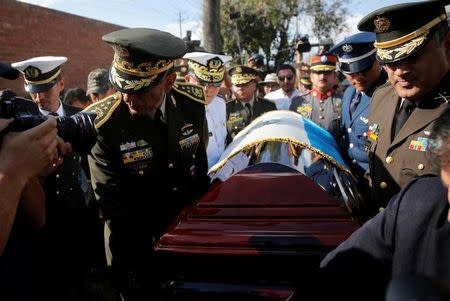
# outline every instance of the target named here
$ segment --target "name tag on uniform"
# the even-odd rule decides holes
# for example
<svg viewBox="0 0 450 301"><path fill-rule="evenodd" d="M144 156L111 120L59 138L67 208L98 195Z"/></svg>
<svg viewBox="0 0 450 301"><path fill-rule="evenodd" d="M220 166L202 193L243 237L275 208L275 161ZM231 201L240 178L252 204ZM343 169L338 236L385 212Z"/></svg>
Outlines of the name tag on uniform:
<svg viewBox="0 0 450 301"><path fill-rule="evenodd" d="M417 140L412 140L410 143L408 148L411 150L420 151L424 152L427 150L429 141L429 138L422 137L418 137Z"/></svg>

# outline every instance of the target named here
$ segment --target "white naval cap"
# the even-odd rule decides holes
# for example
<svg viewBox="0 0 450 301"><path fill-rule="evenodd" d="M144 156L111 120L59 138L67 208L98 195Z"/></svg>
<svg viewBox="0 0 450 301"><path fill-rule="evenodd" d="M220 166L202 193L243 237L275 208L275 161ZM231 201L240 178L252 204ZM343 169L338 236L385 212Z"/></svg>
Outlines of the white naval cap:
<svg viewBox="0 0 450 301"><path fill-rule="evenodd" d="M23 61L13 63L11 66L19 70L24 76L25 85L25 90L30 93L37 93L46 91L53 87L53 86L57 81L61 70L60 66L67 61L67 57L59 56L39 56L41 57L36 57Z"/></svg>
<svg viewBox="0 0 450 301"><path fill-rule="evenodd" d="M232 57L231 56L201 52L192 52L186 53L183 57L184 59L188 59L188 65L194 73L199 81L206 83L215 83L219 84L223 81L225 70L225 64L230 61L231 61Z"/></svg>
<svg viewBox="0 0 450 301"><path fill-rule="evenodd" d="M186 53L183 57L184 59L188 59L196 62L204 66L207 66L209 60L213 59L214 58L218 58L225 64L230 61L231 61L232 57L227 55L223 55L204 52L188 52L190 53Z"/></svg>

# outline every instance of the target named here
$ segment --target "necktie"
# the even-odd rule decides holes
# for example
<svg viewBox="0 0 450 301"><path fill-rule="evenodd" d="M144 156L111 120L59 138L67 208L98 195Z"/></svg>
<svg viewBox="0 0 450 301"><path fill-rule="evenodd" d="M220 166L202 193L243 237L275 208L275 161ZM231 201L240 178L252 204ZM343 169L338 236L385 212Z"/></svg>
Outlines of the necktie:
<svg viewBox="0 0 450 301"><path fill-rule="evenodd" d="M251 121L252 119L252 108L250 104L251 103L246 103L245 106L246 110L248 114L248 120Z"/></svg>
<svg viewBox="0 0 450 301"><path fill-rule="evenodd" d="M350 117L352 117L357 107L361 100L361 94L359 91L352 100L350 106Z"/></svg>
<svg viewBox="0 0 450 301"><path fill-rule="evenodd" d="M402 106L397 116L395 123L395 129L393 137L397 137L396 136L407 120L415 108L415 103L404 98Z"/></svg>

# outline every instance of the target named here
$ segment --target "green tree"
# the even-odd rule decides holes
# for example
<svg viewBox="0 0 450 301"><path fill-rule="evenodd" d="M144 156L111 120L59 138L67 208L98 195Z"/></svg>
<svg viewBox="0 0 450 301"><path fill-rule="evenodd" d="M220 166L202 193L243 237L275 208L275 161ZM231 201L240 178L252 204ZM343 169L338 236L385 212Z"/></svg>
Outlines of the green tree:
<svg viewBox="0 0 450 301"><path fill-rule="evenodd" d="M266 62L272 61L275 66L286 61L292 61L295 50L296 34L292 32L291 27L297 17L312 22L312 32L301 32L320 39L328 38L345 29L344 17L348 12L345 5L350 0L222 0L221 11L221 32L224 43L224 51L228 54L233 56L236 63L240 63L240 57L245 62L249 55L262 50L266 58ZM236 31L239 33L240 43L238 43ZM238 17L233 20L230 16Z"/></svg>
<svg viewBox="0 0 450 301"><path fill-rule="evenodd" d="M330 38L349 28L345 22L350 15L346 6L349 2L349 0L302 0L299 7L299 14L302 18L312 20L312 27L311 29L314 36L319 40L330 39Z"/></svg>

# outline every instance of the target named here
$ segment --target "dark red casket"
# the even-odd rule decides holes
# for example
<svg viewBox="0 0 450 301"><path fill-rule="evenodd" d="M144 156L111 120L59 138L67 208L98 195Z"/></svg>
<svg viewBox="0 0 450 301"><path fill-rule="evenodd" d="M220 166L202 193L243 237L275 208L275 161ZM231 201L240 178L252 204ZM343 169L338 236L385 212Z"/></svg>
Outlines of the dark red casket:
<svg viewBox="0 0 450 301"><path fill-rule="evenodd" d="M228 152L223 162L237 158L238 151L247 162L232 165L241 167L236 171L234 166L227 176L214 183L207 193L192 206L185 208L157 243L155 249L164 262L171 299L178 300L289 300L297 289L297 299L302 300L301 292L318 273L320 260L331 250L336 247L352 233L359 225L350 218L348 201L352 194L352 187L342 188L353 181L347 170L321 151L298 142L287 126L281 131L289 131L289 139L271 136L266 139L251 138L249 142L236 140L229 147L236 149ZM312 166L322 162L319 172L325 176L315 177L310 172ZM275 113L288 115L280 121L301 116L291 112ZM263 126L279 126L271 119ZM264 128L263 135L272 132ZM226 169L224 163L218 167Z"/></svg>

